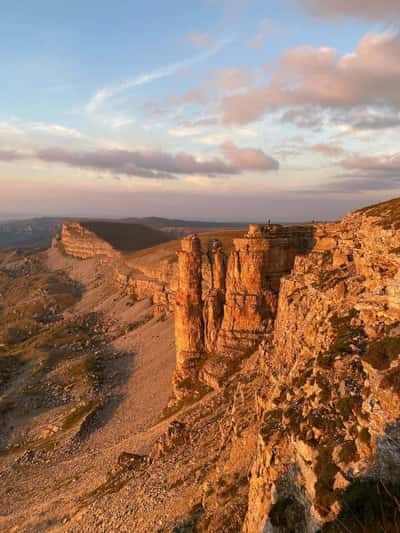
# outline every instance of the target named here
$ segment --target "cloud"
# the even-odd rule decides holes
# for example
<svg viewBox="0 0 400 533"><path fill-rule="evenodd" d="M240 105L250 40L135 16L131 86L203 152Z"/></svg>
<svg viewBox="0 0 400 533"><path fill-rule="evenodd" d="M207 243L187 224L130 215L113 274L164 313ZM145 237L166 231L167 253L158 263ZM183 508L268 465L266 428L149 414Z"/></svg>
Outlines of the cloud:
<svg viewBox="0 0 400 533"><path fill-rule="evenodd" d="M400 179L400 153L393 154L370 156L354 156L341 161L340 166L344 169L349 172L351 177L374 178L381 178Z"/></svg>
<svg viewBox="0 0 400 533"><path fill-rule="evenodd" d="M400 127L400 114L394 110L385 110L381 112L377 111L364 111L358 112L353 116L351 118L350 123L352 128L356 130L377 130L390 129ZM342 121L348 120L348 117L344 117Z"/></svg>
<svg viewBox="0 0 400 533"><path fill-rule="evenodd" d="M33 131L37 131L46 134L72 138L77 139L82 139L82 134L78 130L70 128L65 127L60 125L55 124L39 123L33 123L29 126Z"/></svg>
<svg viewBox="0 0 400 533"><path fill-rule="evenodd" d="M280 118L281 123L289 123L293 124L298 127L317 130L321 129L323 122L323 117L321 109L315 108L311 106L306 106L296 109L297 108L290 109L284 112Z"/></svg>
<svg viewBox="0 0 400 533"><path fill-rule="evenodd" d="M0 161L5 162L11 162L20 159L24 158L24 155L15 150L0 149Z"/></svg>
<svg viewBox="0 0 400 533"><path fill-rule="evenodd" d="M336 18L349 17L388 22L400 21L400 4L398 0L305 0L305 8L311 13L318 16L326 18Z"/></svg>
<svg viewBox="0 0 400 533"><path fill-rule="evenodd" d="M173 108L187 104L192 105L205 106L211 102L217 94L225 95L235 93L249 87L254 79L254 72L249 68L226 68L216 72L210 73L210 78L200 85L182 94L169 98L163 102L149 102L145 103L144 108L145 112L150 115L157 116L167 113Z"/></svg>
<svg viewBox="0 0 400 533"><path fill-rule="evenodd" d="M222 39L216 43L209 49L191 58L162 67L136 76L125 81L118 85L104 88L96 92L86 105L86 112L93 113L108 100L130 89L164 78L169 77L188 67L205 60L215 55L231 41L228 39Z"/></svg>
<svg viewBox="0 0 400 533"><path fill-rule="evenodd" d="M395 190L399 188L400 184L400 153L394 154L382 154L369 156L359 155L349 156L336 164L343 170L343 172L321 187L321 191L347 193L357 193L365 191L376 191Z"/></svg>
<svg viewBox="0 0 400 533"><path fill-rule="evenodd" d="M12 135L24 135L33 133L34 134L36 133L50 136L54 136L73 139L82 139L83 137L82 133L78 130L61 125L52 123L38 122L25 122L16 118L8 121L0 121L0 131Z"/></svg>
<svg viewBox="0 0 400 533"><path fill-rule="evenodd" d="M175 179L179 176L226 176L240 174L244 171L275 170L279 168L279 162L269 157L261 149L245 148L239 148L231 142L225 142L220 148L225 160L217 157L206 159L197 158L190 154L185 152L173 154L158 150L141 150L101 149L90 151L69 150L58 147L51 147L23 153L15 150L0 149L0 161L9 162L24 159L33 159L47 163L56 163L78 168L110 173L114 175L134 176L155 179Z"/></svg>
<svg viewBox="0 0 400 533"><path fill-rule="evenodd" d="M235 174L239 172L237 168L219 159L200 160L184 152L173 155L160 151L99 150L88 152L80 152L68 151L61 148L50 148L36 152L36 157L42 161L53 163L62 163L70 166L127 175L148 178L172 179L177 175L193 175L197 174L216 175L224 175Z"/></svg>
<svg viewBox="0 0 400 533"><path fill-rule="evenodd" d="M222 89L226 91L235 91L243 88L250 85L254 77L252 72L250 69L228 68L220 71L217 78L216 83L216 87Z"/></svg>
<svg viewBox="0 0 400 533"><path fill-rule="evenodd" d="M239 148L233 143L228 141L223 143L221 147L222 152L227 159L236 167L242 171L270 171L279 169L279 162L265 154L261 149L247 148Z"/></svg>
<svg viewBox="0 0 400 533"><path fill-rule="evenodd" d="M340 145L334 144L324 144L323 143L319 144L311 145L310 150L314 152L319 153L328 157L335 158L337 158L342 156L347 152Z"/></svg>
<svg viewBox="0 0 400 533"><path fill-rule="evenodd" d="M390 106L400 110L400 92L398 88L400 84L400 34L392 32L366 35L360 42L356 50L352 54L340 55L335 49L304 47L289 49L278 61L273 71L270 82L266 85L252 88L239 94L227 95L222 101L223 120L227 124L245 124L260 119L267 112L286 108L291 109L310 107L326 109L348 109L364 106Z"/></svg>
<svg viewBox="0 0 400 533"><path fill-rule="evenodd" d="M191 32L193 33L189 33L185 36L185 40L190 44L196 47L201 48L205 47L210 45L212 41L211 37L207 34L205 33L195 32Z"/></svg>

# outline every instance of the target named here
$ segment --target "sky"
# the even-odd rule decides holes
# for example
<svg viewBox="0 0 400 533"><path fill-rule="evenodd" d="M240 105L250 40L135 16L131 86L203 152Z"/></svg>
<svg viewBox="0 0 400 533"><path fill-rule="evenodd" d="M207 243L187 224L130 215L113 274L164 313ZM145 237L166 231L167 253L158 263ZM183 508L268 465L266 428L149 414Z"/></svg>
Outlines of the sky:
<svg viewBox="0 0 400 533"><path fill-rule="evenodd" d="M19 0L2 0L0 7L0 216L91 216L95 217L158 216L192 219L237 221L335 219L356 208L400 195L400 4L399 0L194 0L84 0Z"/></svg>

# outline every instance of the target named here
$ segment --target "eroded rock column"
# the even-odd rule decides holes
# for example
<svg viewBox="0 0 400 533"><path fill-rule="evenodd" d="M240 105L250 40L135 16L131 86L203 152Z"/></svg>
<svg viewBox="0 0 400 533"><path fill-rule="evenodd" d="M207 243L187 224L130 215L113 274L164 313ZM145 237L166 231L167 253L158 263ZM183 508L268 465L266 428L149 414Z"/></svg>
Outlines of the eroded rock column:
<svg viewBox="0 0 400 533"><path fill-rule="evenodd" d="M205 348L208 353L216 352L218 335L221 327L223 316L225 300L226 269L227 259L220 240L214 240L209 242L208 257L211 274L211 286L205 298L203 315L204 317L204 324Z"/></svg>
<svg viewBox="0 0 400 533"><path fill-rule="evenodd" d="M197 235L191 235L181 240L181 249L178 253L179 273L179 287L176 294L175 311L175 333L177 362L174 380L174 390L176 398L184 396L186 391L190 388L190 384L197 380L199 368L205 351L204 344L204 333L202 291L202 276L201 272L202 262L202 254L200 241Z"/></svg>

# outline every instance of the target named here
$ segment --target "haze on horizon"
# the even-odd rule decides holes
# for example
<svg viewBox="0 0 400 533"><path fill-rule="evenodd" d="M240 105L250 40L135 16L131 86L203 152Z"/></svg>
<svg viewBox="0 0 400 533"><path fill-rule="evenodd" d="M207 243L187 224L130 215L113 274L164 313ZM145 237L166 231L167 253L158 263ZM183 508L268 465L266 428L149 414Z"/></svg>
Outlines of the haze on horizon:
<svg viewBox="0 0 400 533"><path fill-rule="evenodd" d="M400 3L396 0L270 0L215 0L128 2L71 1L63 4L47 0L36 0L35 7L27 0L17 3L3 2L0 23L0 52L3 79L0 112L0 216L151 216L224 221L334 219L351 209L398 196L400 180Z"/></svg>

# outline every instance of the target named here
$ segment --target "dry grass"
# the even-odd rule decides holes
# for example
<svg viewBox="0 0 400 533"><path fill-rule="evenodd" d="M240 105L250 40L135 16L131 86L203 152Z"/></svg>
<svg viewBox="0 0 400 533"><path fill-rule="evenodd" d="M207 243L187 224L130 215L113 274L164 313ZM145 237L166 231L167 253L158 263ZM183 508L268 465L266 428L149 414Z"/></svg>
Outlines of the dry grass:
<svg viewBox="0 0 400 533"><path fill-rule="evenodd" d="M180 240L174 240L153 247L138 251L125 253L124 258L127 264L134 267L149 269L154 269L158 267L161 262L167 262L172 263L177 260L176 252L180 249ZM200 233L198 234L200 238L203 251L207 251L208 240L218 239L222 242L225 252L227 255L231 252L233 244L233 239L243 237L245 230L241 229L239 230L222 230Z"/></svg>

